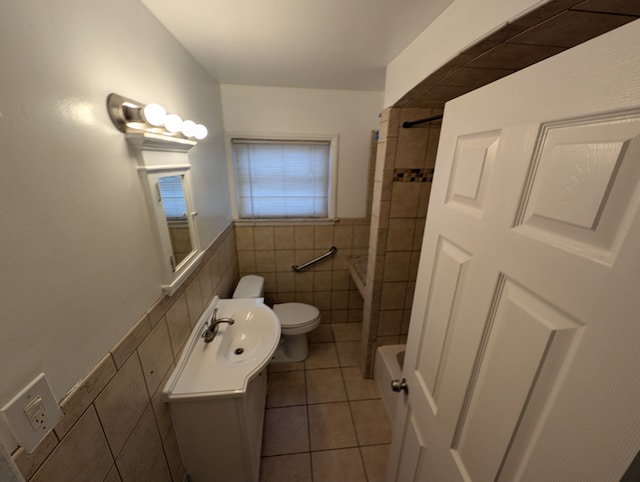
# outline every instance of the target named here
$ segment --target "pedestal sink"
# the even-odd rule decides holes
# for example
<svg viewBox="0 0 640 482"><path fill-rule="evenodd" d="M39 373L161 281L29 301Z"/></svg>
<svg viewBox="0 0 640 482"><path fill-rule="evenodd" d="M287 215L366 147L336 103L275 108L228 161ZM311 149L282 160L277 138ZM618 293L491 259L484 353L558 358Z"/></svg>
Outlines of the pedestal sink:
<svg viewBox="0 0 640 482"><path fill-rule="evenodd" d="M162 393L169 405L181 453L191 482L219 480L248 481L258 482L263 420L266 397L267 366L274 354L280 338L280 323L274 312L259 299L220 299L216 296L194 327L176 367ZM233 318L234 324L220 323L213 341L206 343L202 337L217 307L217 318Z"/></svg>

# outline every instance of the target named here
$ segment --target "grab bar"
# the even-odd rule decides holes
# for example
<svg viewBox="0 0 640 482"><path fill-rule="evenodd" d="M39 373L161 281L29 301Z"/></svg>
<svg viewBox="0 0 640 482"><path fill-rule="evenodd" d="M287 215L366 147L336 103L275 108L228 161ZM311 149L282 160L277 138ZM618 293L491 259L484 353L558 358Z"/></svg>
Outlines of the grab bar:
<svg viewBox="0 0 640 482"><path fill-rule="evenodd" d="M336 253L338 249L334 246L332 246L327 253L324 254L304 264L299 266L295 265L292 266L292 270L296 272L298 272L306 268L311 265L320 261Z"/></svg>

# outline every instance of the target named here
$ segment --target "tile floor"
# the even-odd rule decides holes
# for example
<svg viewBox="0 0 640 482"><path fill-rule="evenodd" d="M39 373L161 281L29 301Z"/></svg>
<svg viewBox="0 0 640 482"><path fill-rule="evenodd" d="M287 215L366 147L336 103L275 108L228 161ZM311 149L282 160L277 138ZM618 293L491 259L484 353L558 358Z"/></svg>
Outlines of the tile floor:
<svg viewBox="0 0 640 482"><path fill-rule="evenodd" d="M261 471L261 482L384 482L391 432L391 425L375 381L363 379L358 366L360 346L360 323L346 323L320 326L310 336L310 357L303 363L271 365L269 371L267 404L263 440Z"/></svg>

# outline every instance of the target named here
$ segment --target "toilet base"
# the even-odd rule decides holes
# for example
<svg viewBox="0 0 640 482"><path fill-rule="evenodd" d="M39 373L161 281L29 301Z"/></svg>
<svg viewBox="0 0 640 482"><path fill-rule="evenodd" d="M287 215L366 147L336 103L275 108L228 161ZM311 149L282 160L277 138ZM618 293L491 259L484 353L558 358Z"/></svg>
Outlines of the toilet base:
<svg viewBox="0 0 640 482"><path fill-rule="evenodd" d="M308 346L307 333L295 335L286 335L282 334L277 350L271 362L273 363L300 362L305 360L308 356Z"/></svg>

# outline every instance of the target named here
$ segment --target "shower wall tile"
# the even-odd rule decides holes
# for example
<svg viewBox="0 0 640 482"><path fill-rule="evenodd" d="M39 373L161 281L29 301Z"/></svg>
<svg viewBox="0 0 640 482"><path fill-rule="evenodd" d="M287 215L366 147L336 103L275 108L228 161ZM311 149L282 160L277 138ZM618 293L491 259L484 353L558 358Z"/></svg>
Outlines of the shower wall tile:
<svg viewBox="0 0 640 482"><path fill-rule="evenodd" d="M381 118L381 134L377 151L371 213L371 227L368 252L367 287L363 310L363 337L360 367L365 376L371 376L376 346L397 342L404 329L404 321L410 311L407 302L412 300L413 294L406 294L414 286L429 198L441 121L430 122L407 129L401 127L403 122L427 118L444 112L440 105L432 108L390 108L383 111ZM457 70L462 64L456 64L441 72L443 78ZM425 92L437 84L433 82L422 88ZM477 72L470 71L467 76Z"/></svg>
<svg viewBox="0 0 640 482"><path fill-rule="evenodd" d="M205 304L215 295L225 298L230 296L239 274L234 225L229 225L204 254L202 262L172 297L161 297L138 319L132 323L132 327L100 361L60 402L65 414L49 435L29 454L20 447L12 455L25 479L32 481L51 482L77 480L108 482L144 480L182 482L186 473L178 451L168 405L163 400L162 393L192 327L190 318L197 321ZM248 230L240 234L242 244L247 246L250 238L253 251L253 232Z"/></svg>
<svg viewBox="0 0 640 482"><path fill-rule="evenodd" d="M410 268L411 256L411 251L399 251L397 252L387 252L385 257L384 272L384 279L388 281L406 281L408 278Z"/></svg>
<svg viewBox="0 0 640 482"><path fill-rule="evenodd" d="M386 246L386 251L410 251L412 248L415 229L415 218L392 218L389 222L388 234Z"/></svg>
<svg viewBox="0 0 640 482"><path fill-rule="evenodd" d="M392 190L390 212L390 218L397 218L404 217L407 218L414 218L418 216L418 208L419 204L421 183L412 183L396 182L392 184Z"/></svg>

